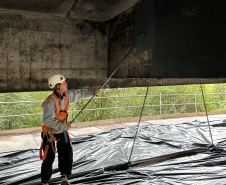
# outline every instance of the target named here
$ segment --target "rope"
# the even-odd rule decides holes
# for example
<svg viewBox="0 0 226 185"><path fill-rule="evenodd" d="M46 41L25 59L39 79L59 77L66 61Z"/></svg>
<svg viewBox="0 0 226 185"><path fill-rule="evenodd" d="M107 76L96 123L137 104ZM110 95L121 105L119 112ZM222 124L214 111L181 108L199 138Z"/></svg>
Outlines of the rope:
<svg viewBox="0 0 226 185"><path fill-rule="evenodd" d="M203 101L206 114L208 125L211 139L212 143L212 145L214 145L213 142L212 134L209 122L208 113L207 112L205 100L203 91L201 83L201 80L200 82L200 86L202 94Z"/></svg>
<svg viewBox="0 0 226 185"><path fill-rule="evenodd" d="M35 141L37 145L38 147L39 145L34 136L32 135L31 135Z"/></svg>
<svg viewBox="0 0 226 185"><path fill-rule="evenodd" d="M77 136L74 135L70 132L68 132L69 134L75 137Z"/></svg>
<svg viewBox="0 0 226 185"><path fill-rule="evenodd" d="M188 86L184 86L183 90L182 90L174 102L172 106L165 116L164 117L162 116L162 117L159 118L161 119L157 120L161 123L163 123L163 122L162 120L161 122L162 118L163 117L163 119L166 119L168 116L170 112L177 102L182 93L184 92L187 87ZM153 109L154 109L154 108L153 107Z"/></svg>
<svg viewBox="0 0 226 185"><path fill-rule="evenodd" d="M147 96L149 88L149 87L148 85L146 92L145 98L143 104L143 105L140 116L137 126L136 133L135 134L133 143L131 151L128 162L130 163L131 162L131 158L135 143L137 136L140 123L142 116L142 115L144 108Z"/></svg>

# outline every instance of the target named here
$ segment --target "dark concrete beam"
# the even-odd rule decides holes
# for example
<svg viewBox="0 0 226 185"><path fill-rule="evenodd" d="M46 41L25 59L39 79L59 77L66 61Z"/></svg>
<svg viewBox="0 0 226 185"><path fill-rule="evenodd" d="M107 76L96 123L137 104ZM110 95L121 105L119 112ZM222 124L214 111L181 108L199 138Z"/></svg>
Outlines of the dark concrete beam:
<svg viewBox="0 0 226 185"><path fill-rule="evenodd" d="M224 18L226 15L225 7L226 1L218 0L214 1L210 0L173 0L144 0L139 4L130 12L126 12L109 21L109 48L108 75L110 75L117 65L119 59L123 57L134 42L138 42L134 51L123 64L113 77L116 78L157 78L161 79L178 78L216 78L216 83L218 78L226 78L225 70L226 66L225 59L226 61L226 30Z"/></svg>
<svg viewBox="0 0 226 185"><path fill-rule="evenodd" d="M71 8L74 3L74 0L29 0L19 0L21 1L13 0L0 0L0 10L3 10L7 12L13 12L18 13L18 12L22 13L39 14L61 16L66 17Z"/></svg>
<svg viewBox="0 0 226 185"><path fill-rule="evenodd" d="M164 86L185 85L200 84L200 80L202 84L226 83L226 79L225 78L219 79L200 79L192 78L194 79L189 78L181 79L141 79L137 78L123 79L119 79L113 78L108 82L104 88L118 88L137 87L158 86ZM0 93L3 92L21 92L42 91L48 91L50 90L47 84L47 79L38 80L38 79L34 81L24 80L21 84L21 80L19 80L15 79L13 84L11 85L6 89L1 88ZM72 78L66 73L61 73L63 74L67 77L68 77L67 81L69 90L70 89L89 89L100 88L107 78L101 78L93 79L95 78L86 79Z"/></svg>
<svg viewBox="0 0 226 185"><path fill-rule="evenodd" d="M132 7L138 2L140 2L140 0L80 0L76 1L69 13L69 17L75 19L85 19L99 21L104 21L109 20L122 13Z"/></svg>
<svg viewBox="0 0 226 185"><path fill-rule="evenodd" d="M37 1L22 1L20 5L11 0L2 0L0 6L4 11L0 11L0 92L42 91L48 90L47 81L48 77L55 73L60 73L66 76L70 88L99 88L115 69L136 41L136 46L106 86L110 88L125 87L139 87L143 86L199 84L201 79L201 83L225 83L226 75L225 71L226 47L226 29L224 22L226 1L218 0L214 1L210 0L143 0L133 8L126 10L138 2L137 0L125 1L114 0L110 1L100 0L66 1L56 0L44 2L36 5ZM14 13L18 11L30 13ZM82 20L87 18L93 21ZM106 18L111 20L103 22Z"/></svg>
<svg viewBox="0 0 226 185"><path fill-rule="evenodd" d="M0 0L0 10L8 12L22 13L37 14L50 15L66 17L66 16L71 19L80 19L100 21L110 20L112 18L122 13L135 5L135 4L141 0L82 0L21 0L19 1L15 0Z"/></svg>

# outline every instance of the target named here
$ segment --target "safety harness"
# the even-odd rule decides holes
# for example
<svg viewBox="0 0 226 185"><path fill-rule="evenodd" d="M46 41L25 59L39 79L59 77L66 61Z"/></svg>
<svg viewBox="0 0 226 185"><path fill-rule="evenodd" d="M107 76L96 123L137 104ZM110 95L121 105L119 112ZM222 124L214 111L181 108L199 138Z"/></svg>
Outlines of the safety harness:
<svg viewBox="0 0 226 185"><path fill-rule="evenodd" d="M60 101L56 94L54 92L53 94L46 98L46 100L41 104L42 109L44 109L44 105L43 107L44 102L48 99L51 99L54 103L56 107L56 110L54 119L62 123L67 123L67 116L68 116L67 112L69 103L67 94L65 92L64 94L66 101L64 109L60 106ZM55 141L59 141L61 139L57 140L53 135L54 131L60 131L49 127L45 125L42 126L43 133L42 138L44 139L45 135L47 138L47 144L44 151L44 155L42 154L43 146L43 140L42 140L40 148L40 153L39 151L40 156L40 160L45 160L48 152L50 142L54 153L56 153L55 149L54 148ZM64 131L65 143L67 143L69 137L70 144L72 148L73 149L70 137L67 131Z"/></svg>

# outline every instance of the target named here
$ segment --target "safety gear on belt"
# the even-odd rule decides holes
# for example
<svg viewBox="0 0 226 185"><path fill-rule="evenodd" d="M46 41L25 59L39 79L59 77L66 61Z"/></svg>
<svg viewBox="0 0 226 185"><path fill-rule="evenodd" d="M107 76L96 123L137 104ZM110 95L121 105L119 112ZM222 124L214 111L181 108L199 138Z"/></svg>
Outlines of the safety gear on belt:
<svg viewBox="0 0 226 185"><path fill-rule="evenodd" d="M49 141L49 139L47 139L47 143L44 151L44 154L42 154L43 146L43 140L42 140L39 152L40 160L44 160L43 161L46 159L49 148L49 143L52 143L51 144L52 148L52 149L54 153L58 153L55 150L54 145L55 143L53 142L56 142L60 140L60 139L57 140L52 134L52 132L48 129L47 125L46 128L43 132L42 137L43 139L46 136L48 138L47 136L50 135L48 136L52 135L51 140L50 142ZM72 144L71 139L67 131L64 132L68 135L63 137L67 137L70 142L71 147L73 150L73 148Z"/></svg>
<svg viewBox="0 0 226 185"><path fill-rule="evenodd" d="M56 84L60 83L65 82L66 79L65 76L64 76L60 74L55 74L51 76L50 76L48 80L48 84L51 90L52 89L54 88Z"/></svg>
<svg viewBox="0 0 226 185"><path fill-rule="evenodd" d="M44 105L43 107L44 102L48 99L51 99L54 103L56 107L56 111L54 119L66 124L67 120L67 116L68 116L67 112L69 103L68 97L66 93L66 92L64 93L66 101L64 109L60 106L60 101L58 97L57 97L55 93L54 93L48 97L46 99L41 105L42 109L44 109ZM48 152L50 142L52 147L52 148L55 154L56 152L53 146L53 145L55 141L59 141L53 136L53 132L58 130L47 127L49 126L44 125L42 126L43 132L43 138L46 136L48 138L47 140L49 144L47 144L45 148L44 155L42 155L43 145L43 140L40 147L40 158L41 160L45 160ZM67 144L69 138L72 149L73 149L72 144L70 138L68 134L69 133L65 131L64 136L65 134L65 141Z"/></svg>
<svg viewBox="0 0 226 185"><path fill-rule="evenodd" d="M49 138L47 143L52 143L51 144L52 148L54 153L56 153L55 149L53 145L55 141L59 141L53 136L53 131L51 132L48 128L48 126L43 132L43 137L44 139L45 135L47 136L49 135L51 139L51 141L49 142ZM45 160L48 152L49 146L49 144L47 144L44 151L44 155L42 155L43 145L43 140L42 140L39 152L40 160Z"/></svg>

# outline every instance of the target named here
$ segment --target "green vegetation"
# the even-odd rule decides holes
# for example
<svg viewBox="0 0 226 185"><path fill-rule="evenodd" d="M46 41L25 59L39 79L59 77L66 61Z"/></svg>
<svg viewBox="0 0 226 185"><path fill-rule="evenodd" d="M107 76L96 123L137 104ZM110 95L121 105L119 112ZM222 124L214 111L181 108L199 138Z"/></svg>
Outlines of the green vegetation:
<svg viewBox="0 0 226 185"><path fill-rule="evenodd" d="M200 85L187 85L185 86L168 86L150 87L148 95L161 95L161 114L163 115L196 112L196 108L194 104L190 105L178 105L172 106L175 102L176 104L189 103L195 103L195 95L179 95L183 94L201 94ZM0 102L34 101L40 100L40 102L33 103L1 104L0 109L0 116L42 113L41 104L46 97L53 92L27 92L23 93L0 93ZM112 98L107 98L95 99L90 103L86 109L107 108L112 107L116 107L133 106L142 106L145 97L122 97L126 96L145 95L146 87L129 88L109 89L102 90L98 97L114 97ZM129 117L137 117L140 115L141 107L133 107L131 108L105 109L103 110L85 111L79 116L76 122L102 120ZM0 118L0 130L4 130L24 128L35 127L42 126L42 115L37 115L33 116L24 116L18 117ZM157 105L154 107L145 107L143 115L144 116L160 115L160 106L156 106L160 104L160 96L152 96L147 98L146 105ZM226 84L212 84L208 85L202 85L204 94L225 93L226 88ZM225 102L225 94L220 95L205 95L205 102ZM220 111L225 110L225 103L219 103L217 104L207 104L207 111ZM70 104L69 111L80 110L85 105L88 100L79 100L78 102ZM203 104L198 104L197 107L198 112L204 112L204 108ZM203 101L201 95L196 95L196 103L202 103ZM69 113L69 121L76 116L78 112ZM169 94L178 94L174 96L163 96ZM165 106L162 104L170 104Z"/></svg>

